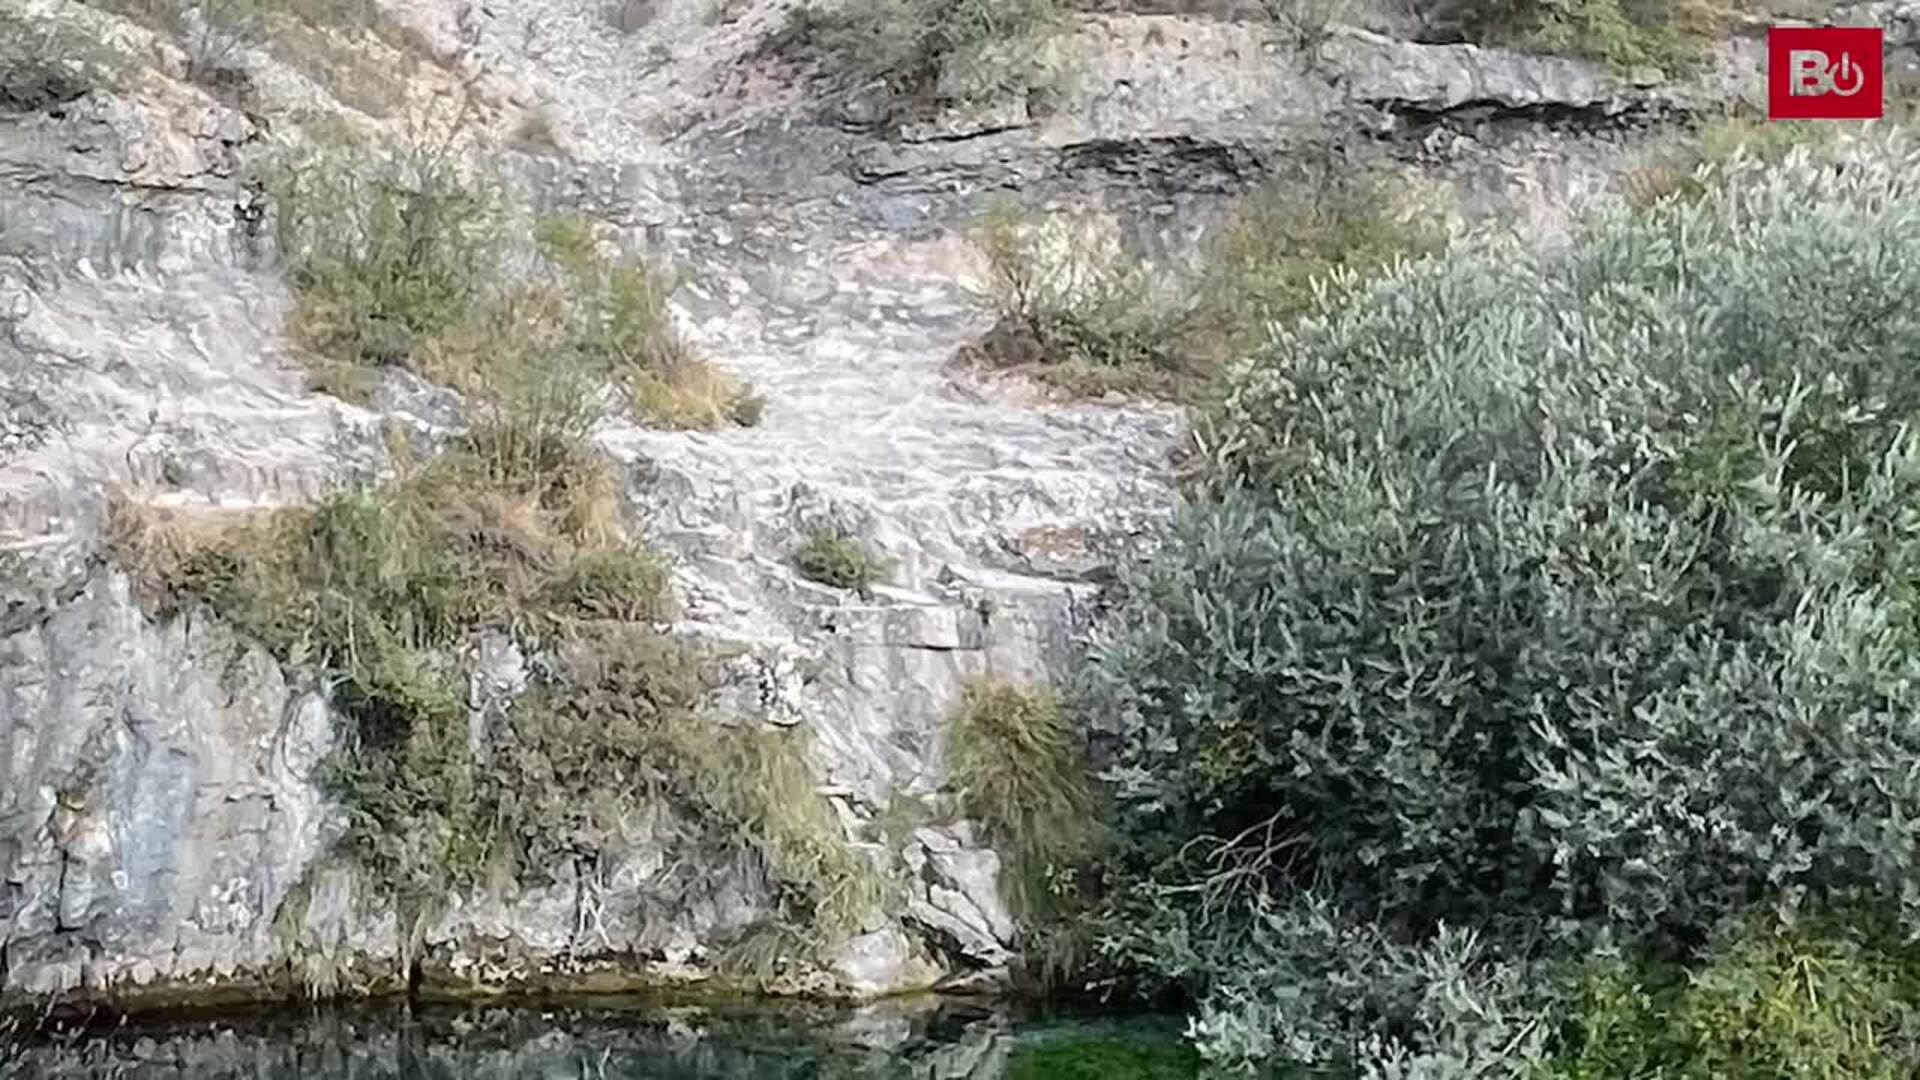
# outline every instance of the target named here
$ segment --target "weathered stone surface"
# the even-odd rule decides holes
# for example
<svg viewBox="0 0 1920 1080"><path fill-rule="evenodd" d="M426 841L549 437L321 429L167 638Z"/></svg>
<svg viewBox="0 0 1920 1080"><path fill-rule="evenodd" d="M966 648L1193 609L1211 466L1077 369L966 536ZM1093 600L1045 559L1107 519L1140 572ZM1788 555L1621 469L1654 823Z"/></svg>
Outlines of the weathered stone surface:
<svg viewBox="0 0 1920 1080"><path fill-rule="evenodd" d="M43 621L0 640L0 940L8 943L7 990L32 996L82 987L109 992L124 984L189 985L208 982L263 987L277 983L284 950L272 924L280 905L330 839L329 812L313 787L312 770L334 738L330 714L287 683L275 662L209 622L188 619L161 627L150 624L129 597L125 578L104 574Z"/></svg>
<svg viewBox="0 0 1920 1080"><path fill-rule="evenodd" d="M1013 959L1018 929L999 892L999 858L994 851L978 845L971 829L965 822L945 827L924 827L916 830L905 858L912 882L907 909L908 918L936 935L944 946L985 969L1001 968Z"/></svg>
<svg viewBox="0 0 1920 1080"><path fill-rule="evenodd" d="M1387 109L1443 113L1471 106L1510 111L1551 110L1612 116L1656 105L1658 98L1623 82L1592 62L1544 57L1469 45L1421 45L1358 34L1344 34L1328 45L1329 60L1354 101Z"/></svg>

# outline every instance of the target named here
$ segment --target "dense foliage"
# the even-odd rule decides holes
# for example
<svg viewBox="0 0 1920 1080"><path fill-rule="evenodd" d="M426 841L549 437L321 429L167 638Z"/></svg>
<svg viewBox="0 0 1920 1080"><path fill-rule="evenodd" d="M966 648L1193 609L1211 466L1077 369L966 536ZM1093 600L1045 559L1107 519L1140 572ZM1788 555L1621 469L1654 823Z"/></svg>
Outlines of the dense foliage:
<svg viewBox="0 0 1920 1080"><path fill-rule="evenodd" d="M1758 987L1794 958L1769 950L1769 921L1846 907L1920 929L1920 593L1912 586L1920 560L1920 377L1920 154L1895 143L1851 148L1841 169L1795 157L1769 171L1738 160L1697 199L1601 208L1559 243L1484 236L1369 284L1336 290L1237 373L1228 399L1206 427L1197 487L1157 558L1135 570L1076 702L1105 743L1130 852L1110 914L1109 950L1204 996L1195 1031L1210 1057L1358 1061L1375 1075L1514 1075L1568 1041L1555 1024L1557 961L1610 942L1634 956L1698 962L1728 919L1755 918L1749 941L1713 954ZM1736 993L1714 998L1709 979L1684 1007L1765 1027L1779 1021ZM1869 958L1838 992L1871 998L1882 985ZM1828 937L1805 948L1850 957L1860 950ZM1838 1035L1828 1064L1858 1055Z"/></svg>
<svg viewBox="0 0 1920 1080"><path fill-rule="evenodd" d="M1847 923L1826 919L1816 926L1786 929L1759 920L1731 926L1711 944L1693 972L1630 965L1615 955L1589 962L1578 981L1566 1051L1551 1064L1554 1080L1601 1080L1616 1077L1737 1077L1770 1080L1814 1076L1889 1078L1911 1075L1920 1050L1920 1020L1912 977L1916 967L1912 947L1899 943L1871 918Z"/></svg>

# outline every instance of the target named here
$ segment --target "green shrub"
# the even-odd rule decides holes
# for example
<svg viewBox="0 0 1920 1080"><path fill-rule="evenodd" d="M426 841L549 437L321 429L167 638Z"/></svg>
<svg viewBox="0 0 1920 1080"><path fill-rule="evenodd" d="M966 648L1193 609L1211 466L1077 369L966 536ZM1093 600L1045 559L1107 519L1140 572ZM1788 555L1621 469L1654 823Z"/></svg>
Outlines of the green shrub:
<svg viewBox="0 0 1920 1080"><path fill-rule="evenodd" d="M461 171L457 160L438 146L419 144L379 154L343 153L314 157L278 173L275 188L282 247L289 260L289 279L301 303L295 319L296 336L320 354L341 364L378 366L410 364L426 343L463 325L479 310L493 266L504 253L501 196Z"/></svg>
<svg viewBox="0 0 1920 1080"><path fill-rule="evenodd" d="M1333 289L1324 307L1279 328L1211 417L1194 492L1155 559L1122 579L1123 601L1085 673L1075 708L1113 744L1110 762L1134 893L1188 898L1155 923L1167 958L1180 940L1238 941L1272 911L1321 894L1347 919L1416 946L1447 926L1473 926L1500 958L1605 932L1646 948L1678 947L1754 904L1851 903L1898 897L1907 926L1920 929L1920 871L1914 860L1920 781L1906 766L1920 748L1912 503L1920 491L1920 381L1898 360L1920 347L1920 154L1898 142L1853 147L1845 167L1737 165L1699 201L1666 201L1643 213L1608 204L1555 245L1487 235L1357 288ZM1280 1008L1257 987L1212 976L1218 1012L1266 1017ZM1134 953L1166 977L1192 978L1148 947ZM1226 948L1226 970L1263 954Z"/></svg>
<svg viewBox="0 0 1920 1080"><path fill-rule="evenodd" d="M1205 374L1204 366L1184 345L1202 320L1198 300L1174 274L1162 272L1135 257L1097 242L1070 223L1065 231L1031 225L1004 211L995 211L981 235L992 273L993 302L999 321L985 339L968 351L970 358L992 366L1024 369L1074 394L1095 395L1110 392L1176 397Z"/></svg>
<svg viewBox="0 0 1920 1080"><path fill-rule="evenodd" d="M636 767L644 761L659 771L657 780L684 805L693 807L732 842L747 844L762 855L776 883L784 889L784 919L824 936L853 932L880 900L878 871L844 843L837 813L817 790L806 731L757 725L722 727L677 708L662 709L660 703L677 699L682 669L657 657L684 655L678 645L656 635L624 631L635 647L577 646L569 655L569 675L536 711L566 719L563 730L579 730L595 723L611 723L618 729L606 737L632 755ZM615 795L640 789L624 781L608 783L605 776L595 780L599 791ZM549 785L541 789L564 803L568 794Z"/></svg>
<svg viewBox="0 0 1920 1080"><path fill-rule="evenodd" d="M1419 942L1406 941L1402 932L1304 893L1283 897L1256 893L1236 911L1233 894L1216 882L1130 880L1123 874L1114 880L1104 909L1097 914L1104 952L1133 969L1132 989L1164 1000L1169 989L1201 990L1187 1029L1200 1055L1225 1076L1271 1067L1276 1075L1529 1077L1549 1046L1556 1000L1551 982L1533 965L1515 960L1476 932L1445 926Z"/></svg>
<svg viewBox="0 0 1920 1080"><path fill-rule="evenodd" d="M967 685L946 729L946 757L950 785L957 795L961 813L982 825L987 839L1004 859L1000 887L1022 927L1020 978L1036 992L1066 989L1074 979L1089 983L1102 963L1098 956L1098 926L1089 905L1100 888L1100 855L1106 842L1094 775L1080 734L1073 730L1051 691L987 677Z"/></svg>
<svg viewBox="0 0 1920 1080"><path fill-rule="evenodd" d="M322 780L349 813L345 847L368 868L379 885L416 906L440 904L450 890L473 888L501 874L527 881L550 880L566 865L589 865L619 848L621 823L657 794L683 795L706 778L685 774L686 761L671 756L677 747L712 733L696 709L706 689L700 657L682 643L639 627L620 625L563 645L560 672L489 724L478 747L472 741L466 705L444 676L404 668L337 688L335 699L357 722L350 745L323 763ZM589 680L615 670L629 696L612 709ZM591 707L568 703L579 696L591 701ZM386 727L370 722L393 717Z"/></svg>
<svg viewBox="0 0 1920 1080"><path fill-rule="evenodd" d="M1705 42L1719 31L1716 7L1705 0L1438 0L1427 5L1428 31L1437 36L1596 58L1622 69L1652 66L1672 75L1698 66Z"/></svg>
<svg viewBox="0 0 1920 1080"><path fill-rule="evenodd" d="M539 838L532 826L503 832L492 783L502 779L474 758L468 741L467 674L450 656L477 629L509 631L541 620L547 582L577 548L563 530L567 507L543 500L548 484L531 476L508 486L491 486L479 462L455 451L398 480L328 498L314 507L215 525L190 535L168 521L141 521L127 512L114 534L119 558L143 580L162 614L203 604L298 669L316 671L349 724L345 739L323 766L323 782L349 813L344 847L369 868L379 885L416 906L437 901L453 886L471 886L493 867L524 868L518 852Z"/></svg>
<svg viewBox="0 0 1920 1080"><path fill-rule="evenodd" d="M833 587L866 595L873 585L885 579L890 570L887 560L868 551L855 537L840 529L824 528L811 531L792 555L794 566L804 578Z"/></svg>
<svg viewBox="0 0 1920 1080"><path fill-rule="evenodd" d="M882 879L872 862L845 844L838 813L818 791L817 775L807 762L809 746L804 730L760 727L731 729L717 739L702 739L697 759L706 805L734 827L762 856L782 889L786 912L818 935L831 936L857 932L882 901Z"/></svg>
<svg viewBox="0 0 1920 1080"><path fill-rule="evenodd" d="M292 666L317 671L348 723L347 736L323 769L324 780L349 813L345 847L374 871L375 881L414 903L437 900L448 887L473 885L493 866L529 873L552 869L545 857L563 818L516 819L498 804L533 781L526 773L483 768L469 742L465 673L453 655L478 630L536 634L606 605L619 614L660 609L666 582L649 556L581 526L602 516L581 506L602 489L579 479L599 468L587 462L569 462L566 473L496 477L471 449L456 448L394 481L330 497L315 507L195 525L119 507L112 535L116 553L163 615L203 604ZM698 669L664 646L644 655L659 662L653 707L690 711L697 698L686 673ZM607 728L584 724L551 745L582 746ZM508 747L524 747L520 732L501 737Z"/></svg>
<svg viewBox="0 0 1920 1080"><path fill-rule="evenodd" d="M1566 1080L1596 1080L1625 1076L1736 1076L1767 1080L1814 1076L1867 1078L1909 1076L1919 1061L1911 948L1872 939L1844 923L1785 929L1763 916L1735 924L1692 971L1608 958L1587 964L1575 998L1566 1050L1554 1058L1545 1075Z"/></svg>
<svg viewBox="0 0 1920 1080"><path fill-rule="evenodd" d="M1057 17L1055 0L850 0L828 9L807 4L796 8L784 36L790 43L824 56L829 63L864 83L881 81L897 94L925 99L968 102L985 100L1027 88L1036 77L1032 52L1036 39L1050 28Z"/></svg>

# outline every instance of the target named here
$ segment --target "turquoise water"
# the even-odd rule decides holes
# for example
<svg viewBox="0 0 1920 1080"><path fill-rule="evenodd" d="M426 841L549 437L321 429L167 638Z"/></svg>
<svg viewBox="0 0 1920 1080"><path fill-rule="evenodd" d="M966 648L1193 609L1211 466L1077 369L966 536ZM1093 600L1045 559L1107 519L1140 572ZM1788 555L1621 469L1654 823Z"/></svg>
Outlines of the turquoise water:
<svg viewBox="0 0 1920 1080"><path fill-rule="evenodd" d="M833 1077L912 1080L1188 1080L1197 1074L1174 1018L1083 1014L1044 1016L962 1004L885 1004L861 1009L676 1007L605 1002L544 1008L367 1008L239 1013L125 1025L79 1037L39 1038L0 1046L0 1074L12 1080L156 1080L160 1078L366 1080L519 1080L721 1080L825 1080Z"/></svg>

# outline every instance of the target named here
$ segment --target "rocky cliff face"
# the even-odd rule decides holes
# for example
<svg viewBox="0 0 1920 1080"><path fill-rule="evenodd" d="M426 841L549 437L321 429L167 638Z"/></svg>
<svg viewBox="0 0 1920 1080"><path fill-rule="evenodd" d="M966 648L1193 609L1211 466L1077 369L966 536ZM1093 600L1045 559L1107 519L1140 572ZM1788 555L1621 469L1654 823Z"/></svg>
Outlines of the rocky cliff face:
<svg viewBox="0 0 1920 1080"><path fill-rule="evenodd" d="M770 890L751 861L676 868L642 822L622 859L539 888L500 886L410 922L331 849L343 822L313 777L340 725L324 694L207 616L155 621L100 549L109 496L197 514L297 503L379 469L384 425L431 439L458 421L445 392L397 376L364 408L308 390L283 332L289 305L249 165L315 115L376 138L398 131L408 103L469 95L479 135L531 197L618 225L687 272L677 315L701 352L754 382L768 402L758 427L715 433L663 432L609 420L596 439L622 469L631 523L673 556L685 613L675 630L734 645L719 705L761 723L811 727L819 783L841 813L848 843L894 870L904 894L793 986L865 996L993 976L1019 944L996 884L998 859L954 813L942 758L942 723L966 680L984 674L1043 680L1067 662L1109 569L1167 504L1180 416L1169 407L1064 401L950 371L952 354L991 322L974 298L983 270L965 228L987 194L1011 193L1033 206L1098 205L1138 244L1172 246L1329 130L1371 136L1461 216L1510 211L1548 223L1707 104L1758 88L1751 41L1728 47L1720 70L1692 84L1636 84L1582 63L1343 30L1310 62L1265 24L1206 13L1086 15L1051 48L1072 77L1055 99L891 123L886 103L857 92L828 93L757 44L784 15L778 4L733 4L716 20L696 1L614 6L590 0L393 4L375 34L329 31L321 42L237 52L220 98L185 78L189 57L130 24L73 2L5 0L8 20L66 19L134 43L142 68L127 88L0 110L0 1003L84 993L132 1003L303 992L637 986L709 978L717 939L765 914ZM892 582L860 600L799 578L787 553L816 526L846 528L896 562ZM900 799L925 807L927 823L901 838L875 824ZM521 657L482 641L483 668L511 687ZM534 114L554 126L553 148L513 150ZM1913 11L1881 4L1870 10L1912 45ZM673 873L693 880L666 902L655 885Z"/></svg>

